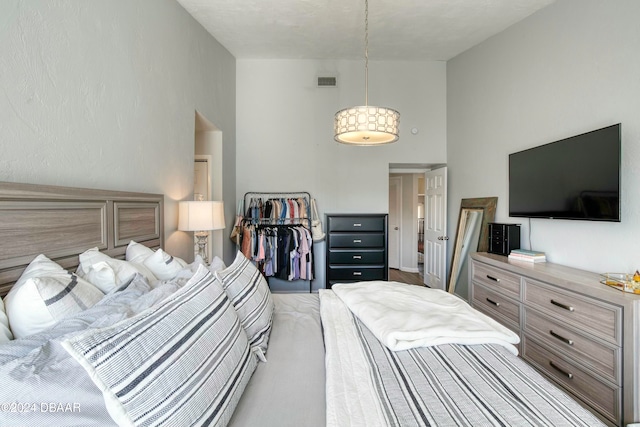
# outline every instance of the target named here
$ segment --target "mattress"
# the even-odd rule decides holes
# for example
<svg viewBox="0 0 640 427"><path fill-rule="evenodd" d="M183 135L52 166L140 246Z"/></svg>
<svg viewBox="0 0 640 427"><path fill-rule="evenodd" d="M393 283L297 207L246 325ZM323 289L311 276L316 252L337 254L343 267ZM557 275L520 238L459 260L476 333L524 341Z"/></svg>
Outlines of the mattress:
<svg viewBox="0 0 640 427"><path fill-rule="evenodd" d="M229 425L234 427L259 425L263 427L325 426L325 374L323 338L319 310L318 294L272 294L275 306L272 330L270 336L266 363L259 363L238 404Z"/></svg>

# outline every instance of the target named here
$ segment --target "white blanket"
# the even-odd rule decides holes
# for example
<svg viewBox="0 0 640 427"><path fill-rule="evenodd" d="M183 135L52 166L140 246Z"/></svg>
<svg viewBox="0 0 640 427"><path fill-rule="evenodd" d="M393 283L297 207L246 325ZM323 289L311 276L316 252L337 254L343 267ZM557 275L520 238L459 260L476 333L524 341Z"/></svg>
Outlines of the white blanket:
<svg viewBox="0 0 640 427"><path fill-rule="evenodd" d="M515 346L520 340L517 334L485 315L472 308L460 298L441 290L394 282L374 281L333 285L332 289L369 330L392 351L443 344L461 344L466 345L494 343L504 346L517 356L518 351Z"/></svg>

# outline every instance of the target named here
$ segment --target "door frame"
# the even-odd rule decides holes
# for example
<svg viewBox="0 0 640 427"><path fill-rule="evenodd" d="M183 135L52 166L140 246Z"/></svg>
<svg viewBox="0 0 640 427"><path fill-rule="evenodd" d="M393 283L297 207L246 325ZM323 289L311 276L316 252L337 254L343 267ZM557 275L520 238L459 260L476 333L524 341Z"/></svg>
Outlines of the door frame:
<svg viewBox="0 0 640 427"><path fill-rule="evenodd" d="M403 176L395 176L393 177L389 176L389 188L391 188L392 181L397 183L396 199L395 202L396 204L395 211L398 217L396 219L399 230L396 241L397 249L397 267L392 265L391 258L388 259L389 268L392 268L402 270L403 244L402 232L403 206ZM391 232L391 228L393 225L389 220L389 232ZM391 212L391 206L389 206L389 212ZM391 246L391 242L389 240L389 246ZM388 254L391 254L390 249Z"/></svg>
<svg viewBox="0 0 640 427"><path fill-rule="evenodd" d="M413 166L405 168L396 163L393 167L389 166L389 179L392 179L391 174L396 174L407 175L407 179L412 179L412 184L415 191L411 196L412 221L410 226L404 223L403 218L400 218L400 225L401 229L400 236L400 254L400 271L411 273L419 273L418 262L418 223L417 219L418 213L418 188L417 183L418 175L424 176L429 171L435 169L430 167L430 165L426 165L422 167ZM403 236L403 228L411 230L411 242L412 254L411 258L412 266L403 265L404 248L405 242ZM404 205L404 192L402 195L403 199L400 201L401 207Z"/></svg>

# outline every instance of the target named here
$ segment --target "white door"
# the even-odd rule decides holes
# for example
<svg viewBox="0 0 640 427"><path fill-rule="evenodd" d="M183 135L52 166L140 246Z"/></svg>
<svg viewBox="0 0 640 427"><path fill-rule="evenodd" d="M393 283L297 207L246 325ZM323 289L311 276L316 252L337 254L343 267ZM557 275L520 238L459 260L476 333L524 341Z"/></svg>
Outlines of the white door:
<svg viewBox="0 0 640 427"><path fill-rule="evenodd" d="M401 204L402 198L402 177L389 177L389 210L388 223L389 233L388 246L389 256L388 260L389 264L389 268L398 269L400 268L400 245L401 241L400 236L400 224L402 216Z"/></svg>
<svg viewBox="0 0 640 427"><path fill-rule="evenodd" d="M446 249L448 237L446 235L446 225L447 213L446 208L447 202L446 198L447 192L447 167L425 172L425 210L424 233L424 254L425 266L424 283L432 288L445 289L446 285Z"/></svg>

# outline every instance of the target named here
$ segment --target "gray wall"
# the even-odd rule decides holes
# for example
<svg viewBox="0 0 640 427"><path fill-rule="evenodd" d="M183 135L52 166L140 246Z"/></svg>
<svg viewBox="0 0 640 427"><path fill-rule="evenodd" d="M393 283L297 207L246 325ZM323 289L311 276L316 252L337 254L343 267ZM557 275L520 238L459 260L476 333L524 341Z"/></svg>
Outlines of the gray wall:
<svg viewBox="0 0 640 427"><path fill-rule="evenodd" d="M233 221L235 190L235 59L174 0L47 1L33 0L5 0L0 3L0 89L0 180L7 181L132 191L163 193L165 197L165 233L167 249L178 256L191 259L191 236L177 231L177 201L190 198L193 191L193 171L195 110L199 111L224 132L224 196L227 203L227 220Z"/></svg>
<svg viewBox="0 0 640 427"><path fill-rule="evenodd" d="M321 217L326 213L387 213L388 207L389 163L444 163L446 159L446 63L440 62L369 61L369 104L396 108L400 113L400 140L394 144L378 147L355 147L339 144L333 140L333 122L335 111L364 103L364 61L264 60L239 60L237 64L237 196L240 200L246 191L309 191L317 200ZM317 88L317 76L338 76L337 88ZM317 267L319 279L314 286L324 286L324 271ZM323 257L325 248L323 243L314 245L314 251ZM410 133L413 127L418 129L417 136Z"/></svg>
<svg viewBox="0 0 640 427"><path fill-rule="evenodd" d="M453 59L447 63L447 162L449 169L449 234L457 222L460 198L499 196L496 221L522 223L523 246L528 248L530 231L532 249L545 251L549 261L597 272L633 272L640 267L638 240L640 233L640 113L640 24L640 2L633 0L600 1L596 0L558 0L557 2ZM538 219L526 220L508 217L508 154L613 124L622 122L622 223L615 223Z"/></svg>

